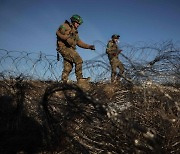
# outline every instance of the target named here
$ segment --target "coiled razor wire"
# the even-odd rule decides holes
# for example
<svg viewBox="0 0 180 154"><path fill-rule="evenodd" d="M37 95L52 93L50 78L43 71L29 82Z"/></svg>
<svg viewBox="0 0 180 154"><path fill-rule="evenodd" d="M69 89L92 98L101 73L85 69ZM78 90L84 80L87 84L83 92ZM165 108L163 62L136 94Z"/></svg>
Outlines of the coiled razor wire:
<svg viewBox="0 0 180 154"><path fill-rule="evenodd" d="M103 82L110 76L110 67L105 51L96 50L97 57L84 62L83 68L94 80L100 82L91 82L92 89L88 91L84 91L75 83L66 84L58 82L62 69L62 56L58 62L55 55L45 55L43 52L33 53L14 51L8 51L1 48L0 57L0 129L0 153L20 153L24 152L31 153L95 153L110 153L114 154L125 153L180 153L180 127L179 76L180 57L179 50L172 42L165 42L161 44L149 45L146 44L137 46L122 45L123 52L119 57L125 65L126 72L126 76L132 79L134 85L133 88L127 84L123 84L115 85ZM157 84L159 83L171 83L171 85Z"/></svg>
<svg viewBox="0 0 180 154"><path fill-rule="evenodd" d="M124 51L120 54L119 58L124 65L125 69L125 76L132 79L134 83L137 83L149 80L151 81L163 83L169 83L169 82L174 84L179 83L180 73L180 51L178 47L171 41L167 41L162 43L156 44L137 44L135 46L124 44L119 47ZM61 55L58 62L56 56L56 50L54 55L48 55L42 52L33 53L25 51L9 51L4 49L0 49L0 75L7 78L11 76L16 77L21 75L35 79L44 80L51 80L58 81L60 80L63 67L63 59ZM102 47L100 49L96 49L95 54L98 55L91 59L84 61L83 66L83 73L91 77L93 81L110 80L110 73L111 71L109 62L107 56L105 52L105 44L100 41L95 41L94 44ZM74 71L70 74L70 79L74 79L75 74Z"/></svg>

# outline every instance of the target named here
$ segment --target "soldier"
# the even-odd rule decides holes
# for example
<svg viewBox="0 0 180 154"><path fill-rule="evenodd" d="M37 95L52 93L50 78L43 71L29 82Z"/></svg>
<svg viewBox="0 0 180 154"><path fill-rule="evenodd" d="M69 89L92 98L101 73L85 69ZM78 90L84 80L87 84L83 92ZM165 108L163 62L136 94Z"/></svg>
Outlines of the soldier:
<svg viewBox="0 0 180 154"><path fill-rule="evenodd" d="M110 41L108 41L107 45L106 52L108 55L109 60L111 67L111 81L112 83L115 82L118 76L122 76L122 75L124 72L124 67L123 65L118 58L118 56L121 52L122 50L119 49L117 44L119 39L120 35L115 34L113 35L112 36ZM119 73L117 73L117 68L119 69Z"/></svg>
<svg viewBox="0 0 180 154"><path fill-rule="evenodd" d="M95 50L95 46L93 45L89 45L80 40L78 33L78 30L77 30L80 24L81 25L83 22L83 20L79 15L75 14L70 18L71 22L70 22L66 20L58 29L56 33L57 37L57 51L62 55L64 63L64 68L62 74L62 80L63 82L67 82L68 78L69 75L72 70L74 63L75 65L75 72L77 81L83 78L82 71L82 65L83 61L79 54L77 53L76 49L76 45L82 48L87 49Z"/></svg>

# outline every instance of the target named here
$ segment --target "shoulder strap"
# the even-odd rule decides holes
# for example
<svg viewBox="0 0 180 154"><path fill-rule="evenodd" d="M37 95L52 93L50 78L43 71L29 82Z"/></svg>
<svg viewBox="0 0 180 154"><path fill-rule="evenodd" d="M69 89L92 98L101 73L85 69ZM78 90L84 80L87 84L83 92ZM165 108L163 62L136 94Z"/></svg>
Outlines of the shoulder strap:
<svg viewBox="0 0 180 154"><path fill-rule="evenodd" d="M67 20L66 19L64 23L70 25L68 26L72 27L71 23Z"/></svg>

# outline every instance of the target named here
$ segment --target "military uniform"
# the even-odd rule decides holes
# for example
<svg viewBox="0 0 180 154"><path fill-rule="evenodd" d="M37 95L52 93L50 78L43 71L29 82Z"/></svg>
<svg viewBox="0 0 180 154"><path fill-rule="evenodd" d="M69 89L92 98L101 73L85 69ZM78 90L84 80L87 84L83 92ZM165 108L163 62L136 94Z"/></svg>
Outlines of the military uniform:
<svg viewBox="0 0 180 154"><path fill-rule="evenodd" d="M67 81L69 75L72 70L73 66L74 63L75 65L75 72L77 80L78 82L78 80L83 78L82 71L82 65L83 61L79 54L77 53L76 49L76 45L82 48L88 49L95 50L93 45L89 45L80 40L77 28L75 28L73 24L66 20L58 29L56 33L57 35L57 50L62 56L64 60L64 66L62 74L62 79L63 81Z"/></svg>
<svg viewBox="0 0 180 154"><path fill-rule="evenodd" d="M108 55L109 60L111 67L111 82L114 82L116 80L117 74L117 68L119 69L119 73L121 73L121 76L124 72L124 67L120 60L119 61L118 56L121 51L121 49L120 51L115 41L113 39L109 41L108 41L107 45L106 52Z"/></svg>

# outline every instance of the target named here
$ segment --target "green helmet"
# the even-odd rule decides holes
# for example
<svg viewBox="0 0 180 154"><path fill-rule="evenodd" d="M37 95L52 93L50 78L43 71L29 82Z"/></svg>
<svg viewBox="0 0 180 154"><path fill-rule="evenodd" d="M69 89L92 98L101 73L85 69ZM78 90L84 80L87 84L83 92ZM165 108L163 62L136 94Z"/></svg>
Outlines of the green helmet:
<svg viewBox="0 0 180 154"><path fill-rule="evenodd" d="M114 36L113 34L111 38L114 39L119 39L120 35L114 34Z"/></svg>
<svg viewBox="0 0 180 154"><path fill-rule="evenodd" d="M70 19L71 19L71 22L76 22L80 24L84 23L83 22L83 19L78 15L77 14L73 15Z"/></svg>

